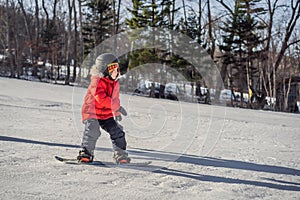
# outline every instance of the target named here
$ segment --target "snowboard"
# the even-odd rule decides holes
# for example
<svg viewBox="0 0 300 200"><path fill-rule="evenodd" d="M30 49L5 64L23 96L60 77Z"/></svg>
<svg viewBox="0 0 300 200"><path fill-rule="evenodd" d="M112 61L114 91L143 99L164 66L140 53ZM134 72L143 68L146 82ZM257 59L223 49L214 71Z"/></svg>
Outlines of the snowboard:
<svg viewBox="0 0 300 200"><path fill-rule="evenodd" d="M94 161L89 163L81 162L77 162L79 161L75 158L66 158L58 156L55 156L55 159L66 164L81 165L93 165L97 166L118 167L145 167L152 163L151 161L139 162L134 162L123 164L122 163L118 164L114 162L104 161Z"/></svg>

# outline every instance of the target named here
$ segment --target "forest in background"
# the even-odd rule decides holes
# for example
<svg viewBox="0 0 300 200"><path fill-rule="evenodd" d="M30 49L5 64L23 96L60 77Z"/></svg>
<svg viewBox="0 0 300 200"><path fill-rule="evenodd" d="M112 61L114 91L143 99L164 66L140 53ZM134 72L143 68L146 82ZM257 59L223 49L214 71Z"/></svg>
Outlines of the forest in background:
<svg viewBox="0 0 300 200"><path fill-rule="evenodd" d="M158 27L176 31L186 35L199 44L206 50L218 67L223 81L226 88L233 92L238 91L241 95L240 106L245 107L242 94L251 92L256 98L256 102L248 101L246 106L252 108L263 108L265 101L265 97L276 98L276 103L272 104L270 110L291 111L290 105L294 105L299 100L299 86L294 89L293 84L300 81L300 28L299 24L300 10L300 0L283 1L279 0L205 0L196 1L192 0L110 0L0 0L0 75L15 78L24 78L35 77L42 81L62 81L67 85L87 77L82 77L84 72L88 71L82 63L86 56L100 43L112 37L129 29L136 29L146 27ZM181 57L168 52L163 52L158 49L146 49L132 52L121 57L123 74L128 70L147 63L162 63L174 68L190 81L202 86L206 84L197 70ZM233 95L232 105L237 96Z"/></svg>

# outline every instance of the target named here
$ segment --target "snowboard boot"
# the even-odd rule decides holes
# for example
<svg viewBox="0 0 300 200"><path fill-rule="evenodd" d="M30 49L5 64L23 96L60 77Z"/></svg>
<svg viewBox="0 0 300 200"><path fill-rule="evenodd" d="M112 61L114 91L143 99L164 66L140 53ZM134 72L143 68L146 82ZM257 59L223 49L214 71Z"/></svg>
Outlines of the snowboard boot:
<svg viewBox="0 0 300 200"><path fill-rule="evenodd" d="M85 162L89 163L87 162L92 162L94 157L94 156L89 153L84 147L83 149L79 151L79 155L77 157L78 162Z"/></svg>
<svg viewBox="0 0 300 200"><path fill-rule="evenodd" d="M116 151L115 149L113 158L117 164L125 164L130 163L130 159L131 160L128 156L128 154L125 150L119 149L117 150Z"/></svg>

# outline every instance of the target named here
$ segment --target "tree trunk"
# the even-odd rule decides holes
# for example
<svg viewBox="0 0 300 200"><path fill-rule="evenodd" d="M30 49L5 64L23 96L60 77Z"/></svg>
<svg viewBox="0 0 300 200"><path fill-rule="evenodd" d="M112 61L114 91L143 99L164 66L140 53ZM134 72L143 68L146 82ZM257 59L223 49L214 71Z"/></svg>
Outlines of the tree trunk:
<svg viewBox="0 0 300 200"><path fill-rule="evenodd" d="M201 28L202 22L202 4L201 2L203 1L199 0L198 5L198 16L199 14L198 18L198 22L197 33L197 43L200 44L201 44L202 40L201 39L201 34L202 26Z"/></svg>
<svg viewBox="0 0 300 200"><path fill-rule="evenodd" d="M184 23L185 31L187 34L187 16L186 11L185 0L182 0L184 15Z"/></svg>
<svg viewBox="0 0 300 200"><path fill-rule="evenodd" d="M9 9L9 0L6 0L6 17L5 15L6 21L6 39L7 53L10 69L10 77L15 77L15 71L13 62L13 58L11 42L10 31L11 30L10 26L11 18L10 20Z"/></svg>
<svg viewBox="0 0 300 200"><path fill-rule="evenodd" d="M49 16L46 5L45 4L45 0L42 0L42 6L44 11L46 15L46 27L49 27Z"/></svg>
<svg viewBox="0 0 300 200"><path fill-rule="evenodd" d="M284 100L283 111L287 112L289 111L288 102L289 96L291 85L291 78L292 80L291 74L290 74L287 87L286 89L285 80L283 82Z"/></svg>
<svg viewBox="0 0 300 200"><path fill-rule="evenodd" d="M119 30L120 16L121 2L121 0L118 0L118 5L117 14L116 18L117 16L116 23L116 34L118 34Z"/></svg>
<svg viewBox="0 0 300 200"><path fill-rule="evenodd" d="M39 25L40 27L39 20L39 0L35 0L35 18L36 22L35 27L35 34L36 44L38 43L39 33L39 27L40 29Z"/></svg>
<svg viewBox="0 0 300 200"><path fill-rule="evenodd" d="M171 16L170 25L170 29L173 30L175 25L174 24L175 16L176 6L175 8L176 1L174 0L172 0L172 9ZM171 40L172 42L174 41L172 40ZM171 36L172 38L172 35Z"/></svg>
<svg viewBox="0 0 300 200"><path fill-rule="evenodd" d="M274 68L272 70L273 74L272 72L273 87L273 97L275 100L277 95L276 92L277 94L276 90L277 86L276 81L277 83L276 78L276 69L275 65L271 66ZM277 104L273 103L271 109L274 110L275 110L275 105Z"/></svg>
<svg viewBox="0 0 300 200"><path fill-rule="evenodd" d="M215 38L213 37L212 30L212 22L213 24L211 17L211 11L210 4L210 0L207 0L208 17L208 26L209 24L208 29L209 39L211 43L211 48L210 55L212 60L214 60L215 46Z"/></svg>
<svg viewBox="0 0 300 200"><path fill-rule="evenodd" d="M76 0L68 0L68 9L69 13L68 22L67 43L66 56L66 60L67 72L65 81L65 85L69 85L70 83L70 73L71 55L71 48L72 32L72 14L74 2Z"/></svg>
<svg viewBox="0 0 300 200"><path fill-rule="evenodd" d="M78 10L79 14L79 53L78 57L79 67L78 78L78 82L81 82L81 66L83 62L84 57L84 53L83 36L82 29L83 27L82 20L83 22L82 18L82 14L81 10L82 10L81 0L78 0L78 4L79 6Z"/></svg>
<svg viewBox="0 0 300 200"><path fill-rule="evenodd" d="M74 17L74 57L73 55L74 59L73 72L72 82L75 82L76 81L77 71L77 43L78 34L77 27L77 13L75 4L75 0L73 0Z"/></svg>
<svg viewBox="0 0 300 200"><path fill-rule="evenodd" d="M36 76L37 76L37 66L35 62L37 61L38 53L38 51L36 49L38 45L39 36L40 32L40 28L39 13L39 0L35 0L35 34L34 43L33 43L35 48L33 53L33 57L30 59L32 59L33 69L33 74L31 75Z"/></svg>
<svg viewBox="0 0 300 200"><path fill-rule="evenodd" d="M24 17L25 27L27 35L28 38L29 36L29 46L28 44L29 50L29 56L31 60L32 64L33 62L33 52L32 48L33 40L32 34L33 35L30 31L29 26L29 22L28 17L25 10L23 2L23 0L18 0L18 2L22 11L23 17ZM25 68L26 67L25 71L27 72L28 71L28 67L26 64ZM27 73L26 74L27 76Z"/></svg>

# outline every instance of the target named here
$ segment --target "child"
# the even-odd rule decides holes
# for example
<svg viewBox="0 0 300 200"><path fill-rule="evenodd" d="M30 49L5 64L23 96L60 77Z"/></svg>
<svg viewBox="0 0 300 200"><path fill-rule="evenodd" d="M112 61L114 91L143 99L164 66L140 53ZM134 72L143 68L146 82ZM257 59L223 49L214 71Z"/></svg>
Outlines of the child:
<svg viewBox="0 0 300 200"><path fill-rule="evenodd" d="M114 118L119 121L122 119L120 113L126 116L127 114L124 108L120 106L120 101L119 97L120 87L117 79L120 73L119 62L118 58L114 55L109 53L99 55L91 69L91 81L86 94L82 108L82 120L85 126L81 145L82 147L77 158L79 162L92 162L94 157L94 151L97 140L101 134L100 127L110 134L110 137L112 141L114 153L113 157L116 163L129 163L130 159L126 150L127 144L125 138L125 134L120 125L116 122Z"/></svg>

